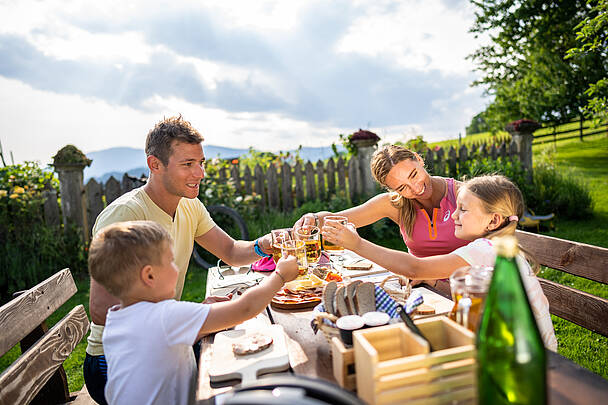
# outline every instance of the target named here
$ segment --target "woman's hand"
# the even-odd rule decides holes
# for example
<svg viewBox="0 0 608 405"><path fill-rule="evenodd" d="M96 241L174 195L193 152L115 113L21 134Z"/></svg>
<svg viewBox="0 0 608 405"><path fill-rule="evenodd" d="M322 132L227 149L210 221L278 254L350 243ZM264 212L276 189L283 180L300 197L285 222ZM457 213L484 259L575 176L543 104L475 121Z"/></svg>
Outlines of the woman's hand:
<svg viewBox="0 0 608 405"><path fill-rule="evenodd" d="M297 220L293 227L293 229L295 229L305 225L308 225L315 226L316 224L315 214L311 213L305 213L301 218Z"/></svg>
<svg viewBox="0 0 608 405"><path fill-rule="evenodd" d="M342 246L346 249L356 251L360 243L361 238L356 231L355 227L351 222L346 225L343 225L335 221L329 221L322 227L322 234L325 239L337 245Z"/></svg>

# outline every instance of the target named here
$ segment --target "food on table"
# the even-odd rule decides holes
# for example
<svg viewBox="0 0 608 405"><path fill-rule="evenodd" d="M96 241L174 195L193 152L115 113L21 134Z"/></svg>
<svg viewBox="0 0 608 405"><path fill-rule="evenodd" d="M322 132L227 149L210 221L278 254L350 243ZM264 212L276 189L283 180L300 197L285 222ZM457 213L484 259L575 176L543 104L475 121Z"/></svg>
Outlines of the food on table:
<svg viewBox="0 0 608 405"><path fill-rule="evenodd" d="M350 315L349 309L347 305L346 296L346 286L339 286L336 291L335 296L334 308L335 308L338 316L343 316Z"/></svg>
<svg viewBox="0 0 608 405"><path fill-rule="evenodd" d="M320 288L310 289L305 289L296 291L292 291L284 288L284 289L275 294L275 295L272 299L272 304L286 305L288 306L293 305L316 304L322 301L322 291Z"/></svg>
<svg viewBox="0 0 608 405"><path fill-rule="evenodd" d="M335 281L339 282L343 281L343 279L341 275L337 273L333 272L328 272L324 279L326 280L324 281Z"/></svg>
<svg viewBox="0 0 608 405"><path fill-rule="evenodd" d="M299 275L295 280L285 283L285 289L292 291L296 291L310 289L314 289L320 287L322 287L324 283L323 280L314 274Z"/></svg>
<svg viewBox="0 0 608 405"><path fill-rule="evenodd" d="M358 314L362 315L368 312L374 311L376 310L375 297L375 287L373 283L369 282L364 282L357 286L356 291L354 296L355 306Z"/></svg>
<svg viewBox="0 0 608 405"><path fill-rule="evenodd" d="M369 261L364 259L357 259L346 263L342 266L346 269L351 270L370 270L373 266L372 262Z"/></svg>
<svg viewBox="0 0 608 405"><path fill-rule="evenodd" d="M354 297L356 290L357 286L363 282L360 280L356 280L349 283L346 287L346 301L350 314L357 314L356 305L355 307Z"/></svg>
<svg viewBox="0 0 608 405"><path fill-rule="evenodd" d="M334 302L336 291L338 287L337 283L334 281L330 281L325 287L323 293L323 302L325 310L332 315L336 315L336 311L335 309Z"/></svg>
<svg viewBox="0 0 608 405"><path fill-rule="evenodd" d="M243 337L236 343L233 344L232 347L234 354L238 356L243 356L252 354L257 353L261 351L266 349L271 346L273 342L273 337L257 332L256 333L250 334Z"/></svg>
<svg viewBox="0 0 608 405"><path fill-rule="evenodd" d="M414 314L421 315L426 315L435 314L435 308L427 304L421 304L414 310Z"/></svg>

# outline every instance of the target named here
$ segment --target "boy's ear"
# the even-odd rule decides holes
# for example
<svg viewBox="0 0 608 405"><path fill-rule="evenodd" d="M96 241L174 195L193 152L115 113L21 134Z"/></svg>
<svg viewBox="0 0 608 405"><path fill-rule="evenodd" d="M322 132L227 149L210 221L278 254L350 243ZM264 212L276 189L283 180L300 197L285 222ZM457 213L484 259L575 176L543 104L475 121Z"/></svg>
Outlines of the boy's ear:
<svg viewBox="0 0 608 405"><path fill-rule="evenodd" d="M140 277L140 281L142 281L146 287L153 287L155 282L155 277L154 270L152 266L153 265L145 265L145 266L141 268L139 275Z"/></svg>
<svg viewBox="0 0 608 405"><path fill-rule="evenodd" d="M487 227L489 231L492 231L498 228L501 224L503 220L503 218L500 214L496 213L493 213L491 217L490 224L489 222L488 227Z"/></svg>

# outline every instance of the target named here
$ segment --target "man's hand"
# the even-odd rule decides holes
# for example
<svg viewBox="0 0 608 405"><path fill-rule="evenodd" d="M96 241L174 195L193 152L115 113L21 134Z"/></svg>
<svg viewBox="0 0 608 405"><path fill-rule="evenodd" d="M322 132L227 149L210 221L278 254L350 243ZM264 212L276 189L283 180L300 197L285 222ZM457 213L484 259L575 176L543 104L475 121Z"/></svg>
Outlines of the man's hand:
<svg viewBox="0 0 608 405"><path fill-rule="evenodd" d="M211 304L219 302L230 301L232 298L232 294L229 294L225 296L211 296L206 298L203 302L203 304Z"/></svg>
<svg viewBox="0 0 608 405"><path fill-rule="evenodd" d="M312 225L312 226L316 225L316 221L314 215L315 214L309 213L305 214L304 214L301 218L297 220L293 227L294 229L306 225Z"/></svg>

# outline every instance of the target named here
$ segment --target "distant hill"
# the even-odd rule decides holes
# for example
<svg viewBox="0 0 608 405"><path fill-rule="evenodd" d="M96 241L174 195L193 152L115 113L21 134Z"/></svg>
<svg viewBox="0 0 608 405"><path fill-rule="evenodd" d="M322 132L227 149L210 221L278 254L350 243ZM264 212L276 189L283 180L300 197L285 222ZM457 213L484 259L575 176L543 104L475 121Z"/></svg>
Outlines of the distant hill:
<svg viewBox="0 0 608 405"><path fill-rule="evenodd" d="M111 176L113 176L120 181L125 172L132 176L139 177L143 174L147 175L148 171L145 153L142 149L123 147L116 147L98 151L90 152L86 154L88 158L92 159L92 165L84 170L84 178L85 182L92 178L104 182ZM227 159L241 156L247 153L248 149L231 148L211 145L204 145L205 156L209 159L218 157L222 159ZM309 160L315 162L320 159L326 159L334 155L330 146L325 147L303 147L300 151L300 157L305 161ZM343 147L339 145L338 150L343 151ZM295 153L296 149L289 152Z"/></svg>

